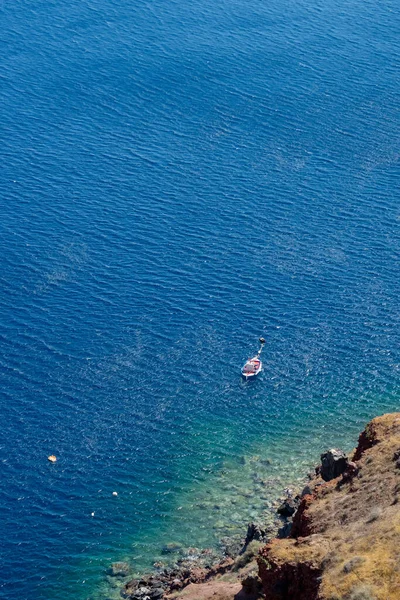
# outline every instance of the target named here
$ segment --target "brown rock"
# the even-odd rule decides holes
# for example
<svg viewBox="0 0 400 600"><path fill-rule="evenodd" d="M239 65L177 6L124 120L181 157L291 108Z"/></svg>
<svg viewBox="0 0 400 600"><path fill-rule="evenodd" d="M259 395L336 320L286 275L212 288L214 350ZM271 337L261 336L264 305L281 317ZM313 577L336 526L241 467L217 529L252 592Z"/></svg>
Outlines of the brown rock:
<svg viewBox="0 0 400 600"><path fill-rule="evenodd" d="M232 582L217 581L213 580L202 584L191 584L179 593L180 594L169 598L171 598L186 600L257 600L259 596L258 592L250 591L243 588L239 582L231 583Z"/></svg>
<svg viewBox="0 0 400 600"><path fill-rule="evenodd" d="M312 522L308 512L308 509L316 497L313 495L305 495L301 500L300 504L295 514L293 519L293 523L291 531L291 537L304 537L312 533Z"/></svg>
<svg viewBox="0 0 400 600"><path fill-rule="evenodd" d="M294 553L289 561L282 547L276 548L277 541L272 542L261 551L259 561L259 571L266 600L317 600L322 569L321 564L321 557L318 552L311 552L300 554L293 547L295 542L291 540L283 540L286 544L285 549Z"/></svg>
<svg viewBox="0 0 400 600"><path fill-rule="evenodd" d="M184 600L234 600L241 591L241 587L240 583L229 583L212 581L210 582L199 584L190 584L181 592L175 597Z"/></svg>

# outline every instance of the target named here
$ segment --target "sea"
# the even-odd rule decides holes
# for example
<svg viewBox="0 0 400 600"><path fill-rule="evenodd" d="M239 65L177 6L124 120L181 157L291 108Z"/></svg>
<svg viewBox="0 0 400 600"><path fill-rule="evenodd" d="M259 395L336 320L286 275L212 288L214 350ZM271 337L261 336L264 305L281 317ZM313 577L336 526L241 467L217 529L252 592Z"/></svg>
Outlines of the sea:
<svg viewBox="0 0 400 600"><path fill-rule="evenodd" d="M1 163L0 276L0 598L7 600L115 600L125 580L109 576L112 562L126 561L132 575L172 563L194 549L217 553L246 534L247 522L273 520L277 501L287 486L298 490L326 447L340 447L350 452L368 419L385 412L399 410L400 402L400 9L396 0L119 0L19 0L1 3L2 50L0 64ZM242 364L259 349L258 337L265 336L264 369L254 382L241 380Z"/></svg>

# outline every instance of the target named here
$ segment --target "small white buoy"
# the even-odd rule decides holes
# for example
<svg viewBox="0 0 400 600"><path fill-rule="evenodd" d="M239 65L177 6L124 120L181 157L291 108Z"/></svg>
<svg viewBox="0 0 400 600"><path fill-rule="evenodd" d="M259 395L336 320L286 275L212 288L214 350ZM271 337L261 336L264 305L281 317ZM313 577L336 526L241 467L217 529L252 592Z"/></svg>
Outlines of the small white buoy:
<svg viewBox="0 0 400 600"><path fill-rule="evenodd" d="M93 518L95 516L95 512L92 512L91 515Z"/></svg>
<svg viewBox="0 0 400 600"><path fill-rule="evenodd" d="M58 460L57 459L55 455L50 455L49 457L48 455L48 460L53 463L54 463Z"/></svg>
<svg viewBox="0 0 400 600"><path fill-rule="evenodd" d="M113 497L114 496L118 496L118 494L115 490L114 492L112 492Z"/></svg>

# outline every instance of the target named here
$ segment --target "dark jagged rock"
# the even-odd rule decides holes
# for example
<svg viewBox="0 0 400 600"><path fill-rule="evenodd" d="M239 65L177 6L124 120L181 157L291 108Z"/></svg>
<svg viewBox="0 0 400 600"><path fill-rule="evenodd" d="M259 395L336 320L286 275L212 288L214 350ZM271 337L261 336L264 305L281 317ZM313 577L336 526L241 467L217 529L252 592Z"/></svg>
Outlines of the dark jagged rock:
<svg viewBox="0 0 400 600"><path fill-rule="evenodd" d="M395 451L393 455L393 461L397 461L400 457L400 449L399 449Z"/></svg>
<svg viewBox="0 0 400 600"><path fill-rule="evenodd" d="M268 530L261 525L257 523L251 522L253 523L249 523L245 540L244 546L246 547L250 542L254 540L259 541L265 541L268 536Z"/></svg>
<svg viewBox="0 0 400 600"><path fill-rule="evenodd" d="M164 596L164 590L161 588L156 588L152 590L150 594L150 600L161 600Z"/></svg>
<svg viewBox="0 0 400 600"><path fill-rule="evenodd" d="M282 527L278 529L278 538L281 539L289 537L291 534L293 526L293 521L288 521L290 522L285 523Z"/></svg>
<svg viewBox="0 0 400 600"><path fill-rule="evenodd" d="M298 498L292 499L294 498L287 498L289 499L285 499L283 503L278 507L277 512L280 515L284 517L291 517L296 512L299 502L298 503Z"/></svg>
<svg viewBox="0 0 400 600"><path fill-rule="evenodd" d="M343 474L346 470L348 465L348 459L345 453L338 449L331 449L321 455L321 464L319 472L323 480L327 482L332 480L338 477Z"/></svg>
<svg viewBox="0 0 400 600"><path fill-rule="evenodd" d="M303 489L300 495L302 499L302 497L306 496L304 495L308 495L312 494L312 489L310 485L308 483Z"/></svg>
<svg viewBox="0 0 400 600"><path fill-rule="evenodd" d="M257 572L251 572L245 576L241 581L243 589L248 595L258 596L262 588L262 583L260 578Z"/></svg>

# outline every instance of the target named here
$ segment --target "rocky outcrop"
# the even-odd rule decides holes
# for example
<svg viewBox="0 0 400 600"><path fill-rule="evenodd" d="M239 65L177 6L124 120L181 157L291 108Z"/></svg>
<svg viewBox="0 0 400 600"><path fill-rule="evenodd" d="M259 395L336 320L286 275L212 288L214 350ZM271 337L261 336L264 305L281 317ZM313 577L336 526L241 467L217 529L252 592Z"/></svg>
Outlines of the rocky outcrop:
<svg viewBox="0 0 400 600"><path fill-rule="evenodd" d="M348 459L345 453L338 449L331 449L321 455L321 465L319 471L322 478L326 482L336 478L345 472L348 465Z"/></svg>
<svg viewBox="0 0 400 600"><path fill-rule="evenodd" d="M295 498L289 498L284 500L282 504L278 507L277 512L280 515L284 517L289 517L293 516L296 511L298 507L298 499L297 497Z"/></svg>
<svg viewBox="0 0 400 600"><path fill-rule="evenodd" d="M293 518L293 523L289 538L274 540L262 548L258 561L260 575L266 600L399 600L400 593L400 412L374 419L360 436L357 448L350 460L342 453L336 450L322 455L323 464L303 492L299 507Z"/></svg>
<svg viewBox="0 0 400 600"><path fill-rule="evenodd" d="M206 582L211 579L224 574L232 568L234 564L234 558L227 558L210 567L202 566L201 562L189 565L182 561L173 569L166 569L156 575L151 574L140 579L133 579L124 585L121 592L122 597L129 600L159 600L178 590L184 589L191 584L197 584Z"/></svg>
<svg viewBox="0 0 400 600"><path fill-rule="evenodd" d="M373 447L378 441L378 431L379 427L376 422L372 422L366 426L366 427L361 433L359 437L357 447L353 456L353 460L356 461L360 460L365 451Z"/></svg>
<svg viewBox="0 0 400 600"><path fill-rule="evenodd" d="M274 535L271 528L266 527L259 523L251 522L253 523L249 523L245 540L244 546L241 552L243 552L248 545L254 540L261 541L265 542L272 537L274 537Z"/></svg>
<svg viewBox="0 0 400 600"><path fill-rule="evenodd" d="M294 552L288 561L287 552L291 549L288 540L274 540L261 551L259 559L259 572L266 600L314 600L318 599L319 582L322 572L320 552L315 553L315 548L307 548L308 552L301 552L301 554Z"/></svg>

